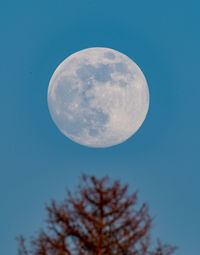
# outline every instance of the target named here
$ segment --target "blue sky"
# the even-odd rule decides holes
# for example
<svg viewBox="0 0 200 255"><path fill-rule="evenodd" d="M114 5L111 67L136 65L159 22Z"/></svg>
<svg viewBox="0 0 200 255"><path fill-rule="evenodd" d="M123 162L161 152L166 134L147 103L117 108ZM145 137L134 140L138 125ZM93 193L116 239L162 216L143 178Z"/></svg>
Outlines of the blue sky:
<svg viewBox="0 0 200 255"><path fill-rule="evenodd" d="M122 183L129 183L131 191L139 190L139 198L141 202L148 201L151 215L155 217L152 233L163 240L181 247L175 254L179 255L198 254L200 249L200 210L199 187L200 171L199 154L200 138L199 97L200 35L199 31L200 21L199 11L200 1L162 1L158 0L150 1L87 0L29 1L2 1L0 10L1 52L0 70L1 74L1 135L0 152L1 158L0 181L0 253L8 255L16 254L17 244L14 238L19 234L32 235L43 225L45 217L44 204L49 202L51 198L62 200L65 196L65 191L67 187L73 190L78 183L82 172L99 176L109 175L113 179L120 179ZM112 48L126 54L138 64L146 76L150 92L150 108L145 122L135 135L122 144L104 149L92 149L77 144L64 137L58 130L52 121L47 107L47 90L49 81L57 65L71 54L85 48L98 46Z"/></svg>

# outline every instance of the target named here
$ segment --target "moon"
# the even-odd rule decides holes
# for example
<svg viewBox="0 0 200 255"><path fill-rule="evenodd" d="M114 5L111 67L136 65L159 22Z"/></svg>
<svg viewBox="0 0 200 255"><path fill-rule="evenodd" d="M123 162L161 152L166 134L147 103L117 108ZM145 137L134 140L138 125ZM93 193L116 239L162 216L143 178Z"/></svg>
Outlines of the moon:
<svg viewBox="0 0 200 255"><path fill-rule="evenodd" d="M51 116L58 129L68 138L77 143L85 146L98 148L114 146L123 142L129 138L139 129L146 117L149 106L149 89L144 75L136 63L127 56L113 49L100 47L83 49L75 53L66 58L57 68L53 74L48 87L48 105Z"/></svg>

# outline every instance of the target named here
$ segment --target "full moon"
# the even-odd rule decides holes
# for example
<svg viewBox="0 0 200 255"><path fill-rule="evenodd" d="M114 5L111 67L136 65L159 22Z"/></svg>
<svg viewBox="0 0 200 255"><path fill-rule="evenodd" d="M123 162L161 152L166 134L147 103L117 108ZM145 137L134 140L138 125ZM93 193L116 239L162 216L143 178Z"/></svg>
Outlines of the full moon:
<svg viewBox="0 0 200 255"><path fill-rule="evenodd" d="M145 119L149 106L149 89L145 78L142 72L135 62L125 55L115 50L101 47L95 47L82 50L75 53L66 58L56 69L50 81L48 89L48 106L52 118L59 130L68 138L79 144L90 147L110 147L122 143L133 135L140 127Z"/></svg>

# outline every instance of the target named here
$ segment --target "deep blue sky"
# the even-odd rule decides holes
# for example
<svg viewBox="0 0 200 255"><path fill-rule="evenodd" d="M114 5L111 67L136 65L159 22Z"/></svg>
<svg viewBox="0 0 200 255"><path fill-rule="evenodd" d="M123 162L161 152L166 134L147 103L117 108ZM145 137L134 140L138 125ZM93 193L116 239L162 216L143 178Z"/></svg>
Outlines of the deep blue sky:
<svg viewBox="0 0 200 255"><path fill-rule="evenodd" d="M1 3L0 12L0 55L1 91L0 100L1 132L0 153L1 157L0 176L0 254L11 255L16 254L17 244L14 238L19 234L32 235L42 226L45 218L44 204L49 202L52 197L59 200L64 199L66 187L73 189L79 182L79 177L83 172L100 176L108 175L113 179L120 179L123 184L129 183L131 192L139 188L139 198L141 202L148 201L151 215L156 216L153 225L153 236L159 236L162 240L180 246L177 255L199 254L200 246L200 186L199 135L200 125L199 108L200 80L199 76L200 58L200 18L199 13L200 1L148 0L139 1L129 0L87 0L23 1L5 1ZM92 149L74 143L63 136L52 122L47 105L47 90L49 81L53 72L60 62L72 53L85 48L98 46L112 48L126 54L138 64L146 76L150 91L150 107L148 115L143 125L135 135L123 144L105 149Z"/></svg>

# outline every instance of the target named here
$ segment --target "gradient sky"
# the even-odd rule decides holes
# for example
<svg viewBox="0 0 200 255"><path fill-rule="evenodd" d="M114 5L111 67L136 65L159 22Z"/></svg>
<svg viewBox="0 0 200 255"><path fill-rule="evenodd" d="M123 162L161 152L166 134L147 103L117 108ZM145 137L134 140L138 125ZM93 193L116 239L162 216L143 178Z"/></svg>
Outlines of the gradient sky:
<svg viewBox="0 0 200 255"><path fill-rule="evenodd" d="M17 246L15 237L20 234L27 236L34 234L44 223L45 215L44 205L52 199L63 200L66 188L74 189L82 173L92 174L99 176L109 175L113 179L120 179L123 184L129 183L131 191L139 190L139 198L141 202L147 201L150 206L150 214L155 217L152 231L154 236L180 247L176 255L199 255L200 245L200 161L199 156L200 138L199 134L200 126L199 108L200 80L199 76L200 58L200 18L199 13L200 1L148 0L139 1L129 0L81 0L33 1L29 0L13 1L1 2L0 12L1 54L0 70L1 74L1 115L1 132L0 153L1 157L0 178L0 254L11 255L16 254ZM57 65L71 54L85 48L98 46L112 48L126 54L138 64L144 73L148 82L150 93L150 109L144 124L134 136L122 144L104 149L92 149L77 144L64 137L52 122L47 105L47 90L49 81Z"/></svg>

